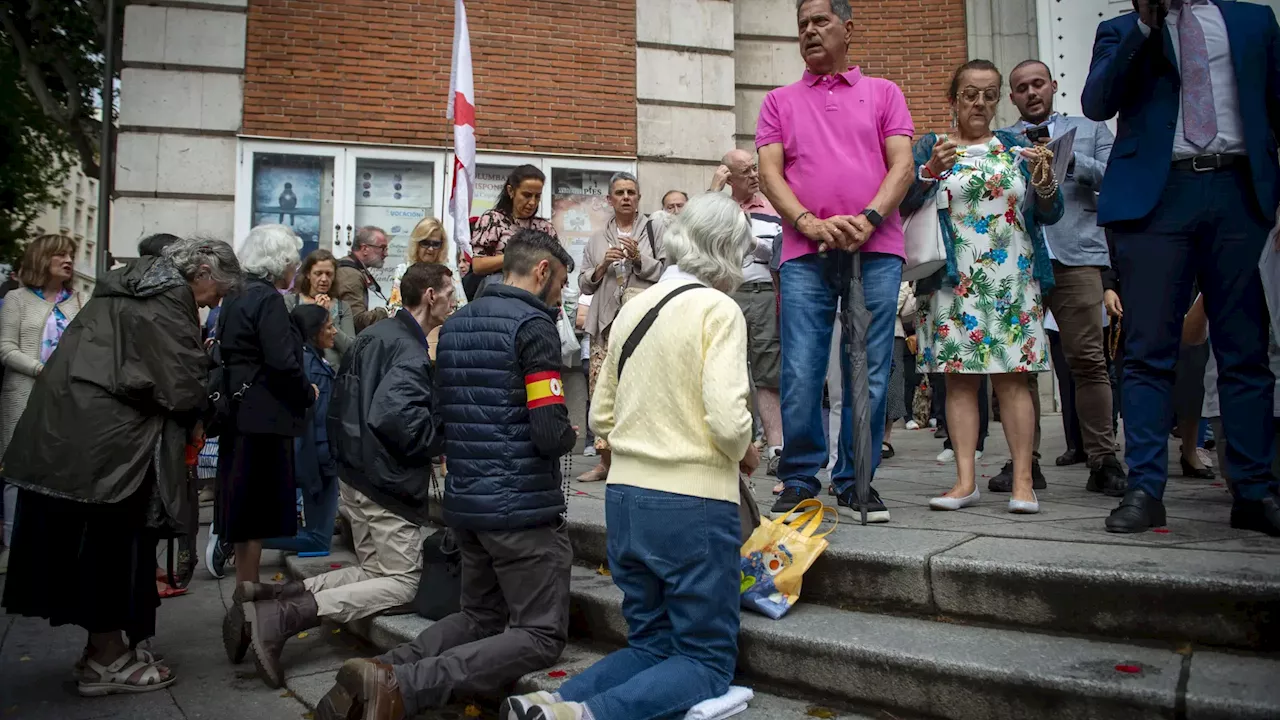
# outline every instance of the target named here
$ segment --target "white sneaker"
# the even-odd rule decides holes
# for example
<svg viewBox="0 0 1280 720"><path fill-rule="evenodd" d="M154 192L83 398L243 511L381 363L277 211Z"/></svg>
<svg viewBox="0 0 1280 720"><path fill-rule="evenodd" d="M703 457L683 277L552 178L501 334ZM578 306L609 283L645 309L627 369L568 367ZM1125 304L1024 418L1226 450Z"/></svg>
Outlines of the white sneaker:
<svg viewBox="0 0 1280 720"><path fill-rule="evenodd" d="M910 430L916 430L920 429L920 425L914 420L909 420L905 425L905 429Z"/></svg>
<svg viewBox="0 0 1280 720"><path fill-rule="evenodd" d="M955 457L954 449L946 448L936 456L936 461L940 463L946 463L954 461Z"/></svg>
<svg viewBox="0 0 1280 720"><path fill-rule="evenodd" d="M594 446L595 445L589 445L584 449L583 453L583 457L591 458L598 456L598 452Z"/></svg>
<svg viewBox="0 0 1280 720"><path fill-rule="evenodd" d="M960 498L943 496L932 498L929 502L929 507L933 510L950 511L959 510L969 506L977 502L981 498L979 490L975 487L974 491L968 495Z"/></svg>
<svg viewBox="0 0 1280 720"><path fill-rule="evenodd" d="M981 460L984 454L983 451L976 451L975 454L975 460Z"/></svg>
<svg viewBox="0 0 1280 720"><path fill-rule="evenodd" d="M930 419L928 427L935 428L937 427L938 422L936 418Z"/></svg>

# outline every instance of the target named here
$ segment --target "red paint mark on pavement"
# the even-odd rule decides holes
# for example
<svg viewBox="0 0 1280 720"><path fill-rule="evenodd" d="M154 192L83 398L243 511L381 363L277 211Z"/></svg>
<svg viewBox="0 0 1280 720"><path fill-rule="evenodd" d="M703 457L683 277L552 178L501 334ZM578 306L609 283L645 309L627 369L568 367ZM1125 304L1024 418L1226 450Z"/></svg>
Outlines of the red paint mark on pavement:
<svg viewBox="0 0 1280 720"><path fill-rule="evenodd" d="M1136 664L1119 664L1115 666L1115 671L1128 674L1137 674L1142 672L1142 667Z"/></svg>
<svg viewBox="0 0 1280 720"><path fill-rule="evenodd" d="M559 670L548 672L548 676L552 678L562 678L567 676L567 672Z"/></svg>
<svg viewBox="0 0 1280 720"><path fill-rule="evenodd" d="M1167 534L1171 531L1167 528L1154 528L1152 531L1156 533Z"/></svg>
<svg viewBox="0 0 1280 720"><path fill-rule="evenodd" d="M333 563L329 565L331 569L339 569L343 566L339 563Z"/></svg>

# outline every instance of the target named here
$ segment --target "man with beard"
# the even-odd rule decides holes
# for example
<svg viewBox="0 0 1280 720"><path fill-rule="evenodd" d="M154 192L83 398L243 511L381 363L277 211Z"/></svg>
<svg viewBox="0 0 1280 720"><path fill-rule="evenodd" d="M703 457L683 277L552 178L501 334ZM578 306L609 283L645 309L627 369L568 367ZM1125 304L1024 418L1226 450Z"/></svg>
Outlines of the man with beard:
<svg viewBox="0 0 1280 720"><path fill-rule="evenodd" d="M372 225L358 229L351 254L339 261L335 279L333 296L344 302L351 308L356 332L360 332L373 323L388 317L388 310L384 307L368 309L370 290L386 304L386 299L379 284L369 270L383 267L388 250L389 240L385 231Z"/></svg>
<svg viewBox="0 0 1280 720"><path fill-rule="evenodd" d="M1020 111L1021 120L1007 130L1024 134L1035 143L1045 144L1074 130L1075 134L1071 163L1061 185L1065 201L1065 216L1057 224L1045 227L1046 242L1053 265L1055 285L1044 300L1057 323L1074 384L1083 448L1090 469L1087 490L1123 497L1127 484L1125 473L1115 454L1112 427L1112 392L1103 341L1102 309L1103 301L1102 271L1110 265L1105 231L1097 225L1097 194L1109 159L1114 137L1106 125L1081 117L1068 117L1054 111L1053 104L1058 87L1045 63L1032 59L1018 64L1010 74L1010 99ZM1013 471L1011 460L988 484L992 492L1011 492ZM1038 384L1032 384L1037 421L1035 454L1038 459L1040 410ZM1034 488L1043 489L1046 484L1037 459L1033 463ZM1071 455L1064 455L1056 464L1065 465L1077 462ZM1034 373L1028 379L1037 382Z"/></svg>
<svg viewBox="0 0 1280 720"><path fill-rule="evenodd" d="M538 230L522 229L506 244L503 259L503 280L454 314L442 327L438 349L437 385L445 429L448 470L443 506L444 522L454 530L461 555L461 611L433 624L418 637L373 660L349 660L338 673L337 685L317 707L318 719L399 720L445 704L458 695L494 694L526 674L556 662L567 640L571 548L562 516L566 509L558 460L576 445L576 434L569 421L560 374L560 342L554 321L573 261L556 239Z"/></svg>

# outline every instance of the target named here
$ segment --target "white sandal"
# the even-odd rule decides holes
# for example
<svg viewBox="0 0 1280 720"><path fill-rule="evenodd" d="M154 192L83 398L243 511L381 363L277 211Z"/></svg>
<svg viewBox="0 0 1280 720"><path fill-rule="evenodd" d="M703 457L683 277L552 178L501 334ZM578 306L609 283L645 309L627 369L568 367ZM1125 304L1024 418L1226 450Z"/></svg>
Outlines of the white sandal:
<svg viewBox="0 0 1280 720"><path fill-rule="evenodd" d="M90 649L87 645L82 654L73 667L72 681L80 681L88 667L87 663L90 656ZM157 654L155 654L140 646L135 649L136 659L149 664L153 664L162 662L164 658Z"/></svg>
<svg viewBox="0 0 1280 720"><path fill-rule="evenodd" d="M86 697L95 697L123 693L136 694L150 692L166 688L176 682L176 677L171 670L168 678L164 679L159 665L154 661L149 662L145 659L152 656L144 650L134 650L126 653L109 665L104 666L91 659L86 659L86 675L91 672L97 675L97 680L92 682L82 678L78 683L79 695ZM136 681L130 680L139 670L143 670Z"/></svg>

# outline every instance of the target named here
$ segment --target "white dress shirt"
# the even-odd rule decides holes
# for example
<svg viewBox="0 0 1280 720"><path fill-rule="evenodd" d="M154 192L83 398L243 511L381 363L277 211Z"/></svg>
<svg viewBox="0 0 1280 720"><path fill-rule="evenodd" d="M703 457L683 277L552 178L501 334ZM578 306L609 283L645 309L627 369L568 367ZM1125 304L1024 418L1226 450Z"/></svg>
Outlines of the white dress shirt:
<svg viewBox="0 0 1280 720"><path fill-rule="evenodd" d="M1174 133L1173 160L1180 160L1207 153L1247 155L1239 106L1239 94L1225 21L1218 6L1211 2L1189 8L1200 22L1205 37L1218 133L1206 148L1197 147L1185 138L1180 90L1179 109ZM1178 31L1178 21L1181 12L1170 10L1166 17L1165 28L1170 34L1175 54L1175 65L1180 69L1181 53ZM1140 21L1138 26L1144 35L1150 36L1152 29Z"/></svg>

